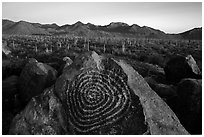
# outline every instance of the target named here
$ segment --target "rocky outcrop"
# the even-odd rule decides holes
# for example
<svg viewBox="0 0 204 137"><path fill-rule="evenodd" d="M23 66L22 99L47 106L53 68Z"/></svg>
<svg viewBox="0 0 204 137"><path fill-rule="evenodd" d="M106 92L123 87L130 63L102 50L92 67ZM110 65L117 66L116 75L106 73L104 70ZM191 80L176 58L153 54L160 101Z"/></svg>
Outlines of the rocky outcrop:
<svg viewBox="0 0 204 137"><path fill-rule="evenodd" d="M189 55L186 57L180 56L176 56L169 60L166 65L164 69L166 78L169 81L173 83L178 83L181 79L186 78L190 78L201 79L202 77L201 72L198 67L195 61L191 55Z"/></svg>
<svg viewBox="0 0 204 137"><path fill-rule="evenodd" d="M23 111L14 118L9 131L9 134L17 134L15 135L22 134L29 134L42 135L40 134L46 135L63 134L67 134L67 123L64 107L63 109L62 105L59 100L55 95L53 91L53 87L46 89L42 94L33 98L32 99L27 105Z"/></svg>
<svg viewBox="0 0 204 137"><path fill-rule="evenodd" d="M39 62L35 59L30 59L22 71L19 80L19 89L21 101L24 103L27 103L32 97L40 94L46 88L52 85L55 81L57 77L57 71L51 67L45 64Z"/></svg>
<svg viewBox="0 0 204 137"><path fill-rule="evenodd" d="M23 112L14 119L10 133L15 134L61 134L66 132L66 134L97 134L101 135L109 134L107 135L116 134L151 134L155 135L162 134L189 134L180 123L178 119L174 113L167 105L148 85L141 75L140 75L129 65L125 61L112 58L108 58L104 56L100 56L94 52L88 52L77 57L73 63L69 66L57 80L53 87L47 90L38 97L35 97L27 106ZM53 121L57 121L54 126L50 126ZM54 97L50 98L50 94L59 98L57 99ZM53 98L60 101L50 101ZM58 132L60 129L64 129L62 133ZM63 109L66 114L60 113Z"/></svg>

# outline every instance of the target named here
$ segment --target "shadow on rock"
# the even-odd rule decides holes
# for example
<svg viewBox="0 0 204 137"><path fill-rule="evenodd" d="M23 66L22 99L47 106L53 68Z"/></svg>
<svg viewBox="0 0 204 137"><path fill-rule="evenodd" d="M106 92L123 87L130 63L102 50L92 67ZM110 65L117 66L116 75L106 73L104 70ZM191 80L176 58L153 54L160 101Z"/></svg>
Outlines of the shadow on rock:
<svg viewBox="0 0 204 137"><path fill-rule="evenodd" d="M44 89L51 86L55 81L57 77L57 71L48 65L39 62L35 59L30 59L22 71L20 76L19 79L19 89L21 101L25 104L33 97L42 93Z"/></svg>
<svg viewBox="0 0 204 137"><path fill-rule="evenodd" d="M177 91L179 98L179 103L177 107L176 113L177 113L179 118L181 122L188 131L192 134L202 134L202 80L190 79L190 78L188 79L183 79L178 85L178 91Z"/></svg>

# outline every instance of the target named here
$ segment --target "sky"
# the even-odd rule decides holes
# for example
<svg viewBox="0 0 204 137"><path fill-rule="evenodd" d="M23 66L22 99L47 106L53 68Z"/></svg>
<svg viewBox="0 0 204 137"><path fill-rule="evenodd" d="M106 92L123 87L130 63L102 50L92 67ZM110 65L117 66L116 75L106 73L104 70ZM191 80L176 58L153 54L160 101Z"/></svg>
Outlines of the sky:
<svg viewBox="0 0 204 137"><path fill-rule="evenodd" d="M178 33L186 31L196 27L202 27L202 3L200 2L143 2L79 2L17 2L2 2L2 18L11 20L16 22L22 20L30 22L36 22L44 24L48 24L55 23L59 25L72 24L76 23L78 21L85 23L91 23L97 25L107 25L112 22L123 22L129 24L129 25L136 24L140 26L146 26L161 30L167 33Z"/></svg>

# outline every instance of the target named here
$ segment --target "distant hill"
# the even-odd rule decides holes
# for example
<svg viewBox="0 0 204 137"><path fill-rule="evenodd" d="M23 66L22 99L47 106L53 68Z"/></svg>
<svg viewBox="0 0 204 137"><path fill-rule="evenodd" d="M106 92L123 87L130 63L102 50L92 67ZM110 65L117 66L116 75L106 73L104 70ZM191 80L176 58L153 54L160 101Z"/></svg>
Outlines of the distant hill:
<svg viewBox="0 0 204 137"><path fill-rule="evenodd" d="M12 34L25 35L40 34L49 34L49 33L40 27L32 25L31 23L23 21L18 21L20 22L15 23L12 25L8 27L3 30L3 34Z"/></svg>
<svg viewBox="0 0 204 137"><path fill-rule="evenodd" d="M89 23L85 24L79 21L72 25L66 24L62 26L58 26L57 24L53 23L54 24L49 24L31 23L23 21L15 22L8 20L2 20L2 28L3 34L7 34L28 35L66 35L92 37L120 37L141 38L146 38L167 39L190 39L201 40L202 38L202 28L196 28L182 33L176 34L166 34L165 32L146 26L140 27L139 25L135 24L134 24L130 26L128 24L121 22L113 22L107 25L103 26L96 25Z"/></svg>
<svg viewBox="0 0 204 137"><path fill-rule="evenodd" d="M11 26L15 24L15 22L8 20L2 20L2 30L3 32L10 28Z"/></svg>
<svg viewBox="0 0 204 137"><path fill-rule="evenodd" d="M188 39L201 40L202 38L202 28L195 28L190 30L179 34L180 35L182 39Z"/></svg>

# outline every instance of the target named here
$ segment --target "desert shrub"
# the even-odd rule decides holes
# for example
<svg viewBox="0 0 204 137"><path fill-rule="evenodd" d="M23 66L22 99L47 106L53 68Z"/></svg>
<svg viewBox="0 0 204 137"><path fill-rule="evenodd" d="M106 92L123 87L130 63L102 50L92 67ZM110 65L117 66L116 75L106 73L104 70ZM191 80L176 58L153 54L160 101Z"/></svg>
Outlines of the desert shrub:
<svg viewBox="0 0 204 137"><path fill-rule="evenodd" d="M142 62L146 62L148 59L148 58L147 54L143 53L142 52L140 56L139 54L138 60Z"/></svg>
<svg viewBox="0 0 204 137"><path fill-rule="evenodd" d="M148 61L147 62L154 65L160 65L158 66L164 67L164 63L165 61L162 55L157 54L153 54L148 56Z"/></svg>

